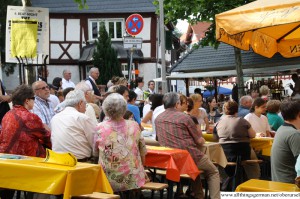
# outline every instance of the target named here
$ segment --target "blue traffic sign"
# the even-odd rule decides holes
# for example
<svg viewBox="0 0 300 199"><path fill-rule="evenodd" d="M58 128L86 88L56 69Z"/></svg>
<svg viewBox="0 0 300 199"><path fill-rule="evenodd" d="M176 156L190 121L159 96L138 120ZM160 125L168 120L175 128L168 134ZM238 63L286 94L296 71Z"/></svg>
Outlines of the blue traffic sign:
<svg viewBox="0 0 300 199"><path fill-rule="evenodd" d="M134 36L138 34L142 31L144 25L144 21L142 16L138 14L133 14L129 16L126 20L126 25L125 23L126 30L130 35Z"/></svg>

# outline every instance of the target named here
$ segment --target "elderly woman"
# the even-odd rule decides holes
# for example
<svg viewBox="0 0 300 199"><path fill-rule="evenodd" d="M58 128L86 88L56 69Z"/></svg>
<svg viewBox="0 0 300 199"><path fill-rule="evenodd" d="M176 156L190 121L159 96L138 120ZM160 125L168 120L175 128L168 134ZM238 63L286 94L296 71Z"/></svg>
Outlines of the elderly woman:
<svg viewBox="0 0 300 199"><path fill-rule="evenodd" d="M224 111L225 115L222 118L217 124L215 129L220 143L229 162L236 162L237 156L241 156L241 160L246 160L251 159L251 155L250 138L254 138L256 135L249 122L243 118L237 117L238 109L238 104L234 101L229 101L224 104ZM228 175L232 176L234 172L234 168L230 167L226 167L225 170Z"/></svg>
<svg viewBox="0 0 300 199"><path fill-rule="evenodd" d="M45 129L43 124L41 120L37 115L30 112L31 109L33 109L35 99L33 89L26 85L20 85L13 91L12 96L13 109L8 112L4 117L2 123L2 128L0 136L0 153L6 153L40 157L45 157L45 147L51 148L50 132Z"/></svg>
<svg viewBox="0 0 300 199"><path fill-rule="evenodd" d="M146 150L144 141L141 135L139 125L134 121L122 119L127 109L127 104L122 95L115 93L111 93L104 101L102 107L105 114L109 119L100 123L97 128L98 134L96 138L96 144L95 148L99 150L99 162L102 166L114 191L117 192L128 190L137 189L144 185L146 180L146 175L144 171L143 163L145 159Z"/></svg>
<svg viewBox="0 0 300 199"><path fill-rule="evenodd" d="M269 94L270 90L269 87L266 85L262 85L259 89L260 94L262 99L265 99L263 100L267 101L269 100L269 96L270 92Z"/></svg>

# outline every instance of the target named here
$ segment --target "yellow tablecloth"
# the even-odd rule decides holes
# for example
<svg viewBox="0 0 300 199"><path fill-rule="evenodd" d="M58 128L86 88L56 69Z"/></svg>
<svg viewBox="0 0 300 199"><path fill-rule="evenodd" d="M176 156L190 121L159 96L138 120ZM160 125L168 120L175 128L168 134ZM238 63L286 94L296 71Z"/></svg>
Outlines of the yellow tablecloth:
<svg viewBox="0 0 300 199"><path fill-rule="evenodd" d="M300 189L294 184L285 183L277 182L262 180L251 179L241 184L236 188L236 192L300 192Z"/></svg>
<svg viewBox="0 0 300 199"><path fill-rule="evenodd" d="M269 156L271 156L271 150L274 138L264 137L260 138L255 138L251 139L251 145L254 150L262 150L262 155Z"/></svg>
<svg viewBox="0 0 300 199"><path fill-rule="evenodd" d="M213 134L207 134L206 131L202 131L202 136L206 141L211 142L219 142L215 140L213 136Z"/></svg>
<svg viewBox="0 0 300 199"><path fill-rule="evenodd" d="M207 155L209 159L213 162L217 162L216 163L224 168L225 168L228 162L225 154L222 147L219 143L213 142L207 142L202 146L201 145L200 150Z"/></svg>
<svg viewBox="0 0 300 199"><path fill-rule="evenodd" d="M95 192L99 192L114 193L101 166L100 165L84 163L78 163L75 167L71 167L47 163L43 163L44 158L28 157L24 156L26 159L0 159L0 187L4 188L34 192L40 193L57 195L64 194L64 199L68 199L72 196L87 194Z"/></svg>

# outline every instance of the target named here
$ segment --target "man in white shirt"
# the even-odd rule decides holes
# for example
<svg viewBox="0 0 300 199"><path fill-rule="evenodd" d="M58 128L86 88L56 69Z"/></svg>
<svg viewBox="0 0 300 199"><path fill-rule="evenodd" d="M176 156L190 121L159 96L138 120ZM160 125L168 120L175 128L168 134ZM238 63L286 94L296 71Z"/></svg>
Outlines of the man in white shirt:
<svg viewBox="0 0 300 199"><path fill-rule="evenodd" d="M89 77L87 78L85 82L89 87L91 89L95 92L94 93L95 98L100 100L101 99L100 95L101 96L99 89L98 89L96 81L99 77L100 73L98 68L94 67L92 67L89 72Z"/></svg>
<svg viewBox="0 0 300 199"><path fill-rule="evenodd" d="M93 142L95 131L96 124L86 115L84 113L86 110L86 102L84 94L81 90L75 90L69 92L66 97L65 102L66 108L62 111L54 116L51 121L51 132L52 150L56 152L70 152L80 161L84 162L89 161L92 156L97 158L97 154L93 150Z"/></svg>
<svg viewBox="0 0 300 199"><path fill-rule="evenodd" d="M141 114L140 115L141 119L143 117L142 112L143 114L144 99L145 101L144 96L144 91L142 89L144 85L143 77L137 77L136 80L136 84L137 86L135 90L134 91L137 95L136 101L135 103L139 108Z"/></svg>
<svg viewBox="0 0 300 199"><path fill-rule="evenodd" d="M159 115L165 111L164 105L163 105L156 107L153 112L152 117L152 126L153 136L154 134L156 138L156 131L155 124L155 120L157 117Z"/></svg>
<svg viewBox="0 0 300 199"><path fill-rule="evenodd" d="M80 91L84 92L85 99L87 103L86 105L86 109L85 114L91 119L95 122L97 123L96 115L94 109L90 103L94 103L94 91L88 86L84 80L83 80L75 86L75 90L82 90Z"/></svg>
<svg viewBox="0 0 300 199"><path fill-rule="evenodd" d="M70 87L75 88L75 84L71 81L71 74L70 70L66 69L64 70L63 71L62 85L62 89L64 89Z"/></svg>

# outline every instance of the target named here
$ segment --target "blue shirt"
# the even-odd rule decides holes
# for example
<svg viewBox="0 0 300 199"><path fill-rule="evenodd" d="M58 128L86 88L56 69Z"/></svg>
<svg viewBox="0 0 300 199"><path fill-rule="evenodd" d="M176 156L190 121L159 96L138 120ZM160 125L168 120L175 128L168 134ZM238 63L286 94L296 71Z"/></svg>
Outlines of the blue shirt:
<svg viewBox="0 0 300 199"><path fill-rule="evenodd" d="M239 106L238 113L238 117L244 118L249 112L250 114L250 110L248 108L241 106Z"/></svg>
<svg viewBox="0 0 300 199"><path fill-rule="evenodd" d="M135 121L139 124L141 124L140 112L138 107L134 105L130 104L127 104L127 109L133 113Z"/></svg>
<svg viewBox="0 0 300 199"><path fill-rule="evenodd" d="M48 100L45 100L35 95L34 107L33 108L32 113L34 113L39 116L43 123L48 125L49 126L52 118L55 114L55 113L51 105Z"/></svg>

